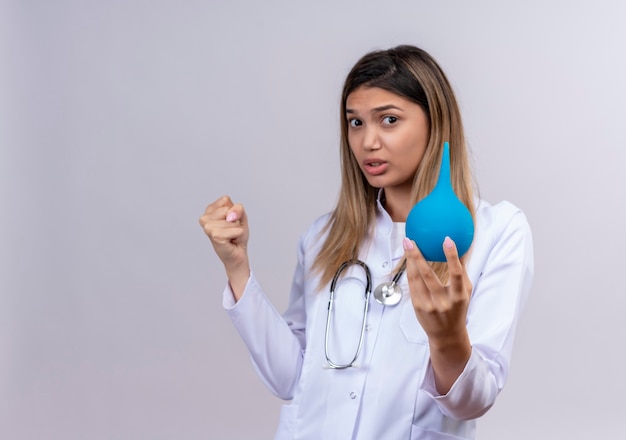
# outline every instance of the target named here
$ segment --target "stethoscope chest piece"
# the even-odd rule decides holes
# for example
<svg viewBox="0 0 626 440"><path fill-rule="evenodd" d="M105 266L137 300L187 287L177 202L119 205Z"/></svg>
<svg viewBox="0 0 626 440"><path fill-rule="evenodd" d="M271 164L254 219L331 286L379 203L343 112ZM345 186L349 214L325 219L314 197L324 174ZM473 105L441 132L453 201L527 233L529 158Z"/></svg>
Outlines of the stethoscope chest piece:
<svg viewBox="0 0 626 440"><path fill-rule="evenodd" d="M383 305L388 306L392 306L396 305L401 301L402 297L402 290L400 286L393 281L385 283L378 285L374 292L374 296L377 302Z"/></svg>
<svg viewBox="0 0 626 440"><path fill-rule="evenodd" d="M399 281L406 268L406 260L404 260L399 269L393 278L392 281L383 283L377 286L374 292L374 296L377 302L385 306L395 306L401 301L403 293L401 288L398 284Z"/></svg>

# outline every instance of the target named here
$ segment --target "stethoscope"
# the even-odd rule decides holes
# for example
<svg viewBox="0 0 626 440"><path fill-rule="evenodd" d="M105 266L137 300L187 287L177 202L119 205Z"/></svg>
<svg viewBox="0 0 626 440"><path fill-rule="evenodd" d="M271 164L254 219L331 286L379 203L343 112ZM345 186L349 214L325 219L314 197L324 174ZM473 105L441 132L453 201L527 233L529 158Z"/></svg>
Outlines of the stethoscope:
<svg viewBox="0 0 626 440"><path fill-rule="evenodd" d="M371 292L371 273L369 268L362 260L354 259L345 262L338 268L331 282L327 315L325 334L325 354L326 360L330 368L335 369L345 369L353 366L361 351L365 333L368 309ZM331 317L333 310L336 286L340 277L344 270L353 265L358 265L364 270L366 277L366 285L364 295L364 309L360 335L356 351L354 356L350 362L346 364L337 364L330 359L328 347ZM403 260L402 264L391 281L382 283L375 288L374 293L374 297L376 301L385 306L396 306L401 300L403 294L398 282L405 270L406 266L406 260Z"/></svg>

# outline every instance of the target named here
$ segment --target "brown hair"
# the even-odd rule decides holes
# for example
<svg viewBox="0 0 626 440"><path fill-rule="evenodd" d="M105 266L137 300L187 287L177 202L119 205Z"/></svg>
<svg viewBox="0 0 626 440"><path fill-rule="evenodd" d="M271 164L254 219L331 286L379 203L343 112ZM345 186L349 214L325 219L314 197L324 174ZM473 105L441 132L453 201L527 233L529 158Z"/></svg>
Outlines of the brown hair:
<svg viewBox="0 0 626 440"><path fill-rule="evenodd" d="M359 87L377 87L401 96L421 106L429 121L429 141L414 178L412 196L412 203L416 203L427 195L436 183L444 142L449 141L452 185L457 195L474 216L472 178L460 112L453 90L445 74L436 62L426 51L413 46L403 45L390 49L371 52L362 57L353 67L346 78L342 93L340 113L341 139L340 151L342 182L337 204L324 230L329 233L320 252L316 257L313 268L321 274L320 287L331 281L338 267L346 260L357 258L362 241L373 226L376 215L376 201L378 190L368 183L352 153L348 141L348 123L346 115L346 102L349 95ZM432 263L433 268L442 281L447 282L447 263Z"/></svg>

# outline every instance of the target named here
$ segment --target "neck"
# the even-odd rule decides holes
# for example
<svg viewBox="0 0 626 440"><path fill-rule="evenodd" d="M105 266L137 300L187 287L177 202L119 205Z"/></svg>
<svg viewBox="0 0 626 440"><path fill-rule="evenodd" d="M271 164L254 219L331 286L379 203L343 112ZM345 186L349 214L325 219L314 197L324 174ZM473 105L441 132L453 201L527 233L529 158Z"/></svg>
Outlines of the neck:
<svg viewBox="0 0 626 440"><path fill-rule="evenodd" d="M410 193L403 191L385 189L383 206L394 222L405 222L411 209Z"/></svg>

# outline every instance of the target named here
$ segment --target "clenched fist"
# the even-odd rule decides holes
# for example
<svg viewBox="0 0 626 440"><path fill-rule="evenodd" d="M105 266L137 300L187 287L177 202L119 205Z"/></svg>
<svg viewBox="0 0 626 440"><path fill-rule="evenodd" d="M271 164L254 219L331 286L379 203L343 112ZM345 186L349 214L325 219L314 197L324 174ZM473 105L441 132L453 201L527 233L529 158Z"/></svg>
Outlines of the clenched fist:
<svg viewBox="0 0 626 440"><path fill-rule="evenodd" d="M247 245L249 237L249 230L245 210L241 204L234 204L229 196L223 196L208 206L198 221L211 241L215 251L223 264L236 300L240 298L250 275L250 270L247 251Z"/></svg>

